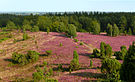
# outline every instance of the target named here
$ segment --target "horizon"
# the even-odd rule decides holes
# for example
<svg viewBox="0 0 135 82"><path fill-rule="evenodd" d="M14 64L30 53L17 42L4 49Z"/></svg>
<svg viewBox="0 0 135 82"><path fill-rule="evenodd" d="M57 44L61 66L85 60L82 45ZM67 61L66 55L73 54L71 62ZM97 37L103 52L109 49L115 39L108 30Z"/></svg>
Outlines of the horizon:
<svg viewBox="0 0 135 82"><path fill-rule="evenodd" d="M135 5L135 1L131 0L109 0L111 1L103 0L84 0L86 1L78 0L73 0L75 1L69 0L64 0L66 1L60 0L53 0L55 1L51 0L48 1L44 0L33 0L35 1L31 0L27 1L28 0L11 0L13 1L9 0L2 0L0 4L0 12L135 12L135 8L134 10Z"/></svg>

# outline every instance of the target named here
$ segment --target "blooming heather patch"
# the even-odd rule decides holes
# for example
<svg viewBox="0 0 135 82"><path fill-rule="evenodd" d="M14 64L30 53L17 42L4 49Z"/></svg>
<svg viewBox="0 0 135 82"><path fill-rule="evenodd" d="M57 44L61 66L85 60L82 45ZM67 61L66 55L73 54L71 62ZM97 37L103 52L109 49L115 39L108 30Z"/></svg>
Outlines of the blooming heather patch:
<svg viewBox="0 0 135 82"><path fill-rule="evenodd" d="M115 51L119 51L121 46L123 45L127 46L128 49L129 45L131 45L134 40L135 42L135 36L121 36L113 37L102 35L94 35L87 33L78 33L77 39L82 41L88 44L92 44L94 47L99 48L100 48L100 43L103 42L104 42L111 45L113 50Z"/></svg>
<svg viewBox="0 0 135 82"><path fill-rule="evenodd" d="M54 39L43 43L42 45L44 45L41 50L43 51L41 52L45 52L47 50L52 50L54 55L52 55L52 58L56 58L57 59L53 61L53 64L57 64L61 63L65 64L69 64L73 57L73 51L76 50L77 50L78 54L83 54L87 53L89 49L82 45L79 45L79 42L78 44L73 41L72 39L65 37L58 33L51 33L50 37L51 36L56 38ZM58 45L60 44L61 42L63 46ZM79 47L76 47L77 46Z"/></svg>

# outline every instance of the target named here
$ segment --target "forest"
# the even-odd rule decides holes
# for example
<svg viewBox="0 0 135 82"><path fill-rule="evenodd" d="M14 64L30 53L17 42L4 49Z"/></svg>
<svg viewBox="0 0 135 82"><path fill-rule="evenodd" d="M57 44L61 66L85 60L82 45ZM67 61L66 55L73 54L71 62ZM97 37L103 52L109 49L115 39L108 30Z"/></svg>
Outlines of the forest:
<svg viewBox="0 0 135 82"><path fill-rule="evenodd" d="M11 25L13 27L9 27L11 28L22 29L26 27L27 27L26 30L30 30L36 26L42 31L47 31L47 28L50 29L51 32L65 32L67 29L69 24L73 24L76 28L77 32L94 32L95 34L99 34L99 32L105 32L110 33L110 34L107 34L112 36L113 33L111 34L110 31L113 31L113 29L119 30L119 34L121 33L128 34L130 35L135 34L135 13L125 12L114 13L108 12L73 12L67 12L63 13L47 13L41 16L37 15L33 15L33 14L26 16L19 15L5 14L1 14L0 17L0 27L2 28L7 27ZM114 34L114 36L117 35L117 34Z"/></svg>

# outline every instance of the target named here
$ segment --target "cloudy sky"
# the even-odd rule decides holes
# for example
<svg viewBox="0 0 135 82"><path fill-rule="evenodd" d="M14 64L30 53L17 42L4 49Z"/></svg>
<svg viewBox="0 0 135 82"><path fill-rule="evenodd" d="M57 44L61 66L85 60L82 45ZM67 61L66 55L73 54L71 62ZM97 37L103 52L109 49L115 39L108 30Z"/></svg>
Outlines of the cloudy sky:
<svg viewBox="0 0 135 82"><path fill-rule="evenodd" d="M28 11L49 12L63 12L68 11L66 12L71 11L100 11L113 12L111 11L115 12L119 11L120 12L135 12L135 0L0 0L0 12L21 12Z"/></svg>

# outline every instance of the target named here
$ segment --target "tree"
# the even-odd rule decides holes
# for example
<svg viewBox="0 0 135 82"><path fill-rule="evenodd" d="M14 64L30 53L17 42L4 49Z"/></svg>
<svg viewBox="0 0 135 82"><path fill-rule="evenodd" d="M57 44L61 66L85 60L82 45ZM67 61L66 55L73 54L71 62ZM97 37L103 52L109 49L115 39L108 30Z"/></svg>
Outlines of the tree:
<svg viewBox="0 0 135 82"><path fill-rule="evenodd" d="M80 66L79 61L79 57L77 51L74 51L73 54L73 59L70 64L69 69L74 70L72 71L79 69Z"/></svg>
<svg viewBox="0 0 135 82"><path fill-rule="evenodd" d="M112 47L108 44L106 44L105 49L105 57L110 58L112 55Z"/></svg>
<svg viewBox="0 0 135 82"><path fill-rule="evenodd" d="M132 16L131 25L133 34L135 35L135 15L133 18Z"/></svg>
<svg viewBox="0 0 135 82"><path fill-rule="evenodd" d="M28 24L26 24L21 27L24 29L30 31L32 28L32 26Z"/></svg>
<svg viewBox="0 0 135 82"><path fill-rule="evenodd" d="M72 24L68 24L68 28L67 33L66 35L74 38L75 37L77 36L76 27Z"/></svg>
<svg viewBox="0 0 135 82"><path fill-rule="evenodd" d="M107 34L108 36L112 36L113 29L111 24L108 24L107 27Z"/></svg>
<svg viewBox="0 0 135 82"><path fill-rule="evenodd" d="M38 32L39 31L39 27L34 25L34 26L31 30L31 32Z"/></svg>
<svg viewBox="0 0 135 82"><path fill-rule="evenodd" d="M113 29L113 36L118 36L119 34L119 29L116 24L114 24Z"/></svg>
<svg viewBox="0 0 135 82"><path fill-rule="evenodd" d="M15 24L13 23L15 22L9 21L8 22L6 26L8 29L13 30L11 29L16 29L17 28Z"/></svg>
<svg viewBox="0 0 135 82"><path fill-rule="evenodd" d="M119 72L121 67L121 65L119 61L115 59L105 58L107 59L105 59L102 61L101 72L105 74L106 74L108 80L109 79L111 81L115 82L119 80L120 78Z"/></svg>
<svg viewBox="0 0 135 82"><path fill-rule="evenodd" d="M70 63L69 69L70 69L74 71L79 69L80 67L80 65L77 59L73 59Z"/></svg>
<svg viewBox="0 0 135 82"><path fill-rule="evenodd" d="M103 42L101 42L100 45L100 50L101 58L104 58L105 56L105 48L106 44Z"/></svg>
<svg viewBox="0 0 135 82"><path fill-rule="evenodd" d="M93 34L99 34L100 32L100 24L96 21L92 21L92 24Z"/></svg>
<svg viewBox="0 0 135 82"><path fill-rule="evenodd" d="M94 61L90 60L90 67L93 67L93 62Z"/></svg>
<svg viewBox="0 0 135 82"><path fill-rule="evenodd" d="M23 40L27 40L29 38L27 33L25 33L27 32L23 33Z"/></svg>
<svg viewBox="0 0 135 82"><path fill-rule="evenodd" d="M132 31L131 28L129 28L128 33L128 35L132 35Z"/></svg>
<svg viewBox="0 0 135 82"><path fill-rule="evenodd" d="M128 82L134 82L135 80L135 76L134 78L135 74L135 69L134 71L135 67L135 42L133 42L132 45L131 44L128 50L126 55L125 56L124 61L122 65L120 73L121 77L121 80Z"/></svg>
<svg viewBox="0 0 135 82"><path fill-rule="evenodd" d="M49 26L48 28L47 26L47 36L49 34L50 30Z"/></svg>
<svg viewBox="0 0 135 82"><path fill-rule="evenodd" d="M121 51L118 51L113 54L117 57L115 58L119 60L124 60L124 58L127 52L127 50L126 46L121 46Z"/></svg>
<svg viewBox="0 0 135 82"><path fill-rule="evenodd" d="M73 59L75 59L79 61L79 56L76 50L74 50L73 55Z"/></svg>
<svg viewBox="0 0 135 82"><path fill-rule="evenodd" d="M44 81L45 77L44 76L43 70L38 67L37 72L35 72L32 74L34 81L35 82Z"/></svg>
<svg viewBox="0 0 135 82"><path fill-rule="evenodd" d="M127 24L127 20L125 16L121 16L120 18L119 25L120 29L120 33L124 33L124 31L126 28Z"/></svg>
<svg viewBox="0 0 135 82"><path fill-rule="evenodd" d="M43 31L47 31L47 27L50 27L52 23L51 19L49 17L43 16L39 16L37 20L37 25L39 28L39 29Z"/></svg>

